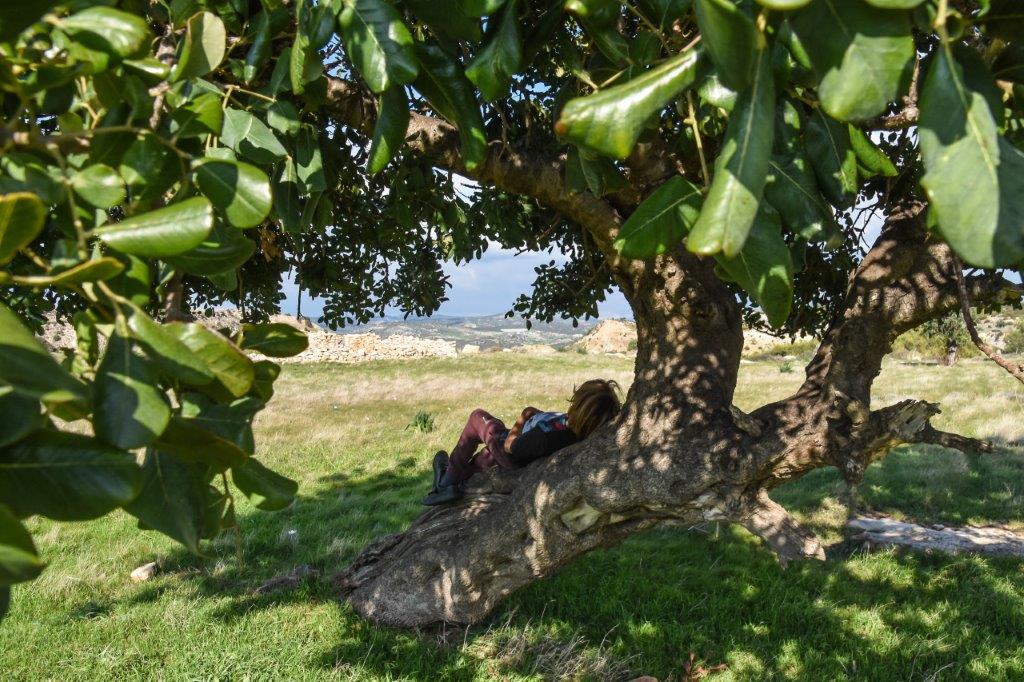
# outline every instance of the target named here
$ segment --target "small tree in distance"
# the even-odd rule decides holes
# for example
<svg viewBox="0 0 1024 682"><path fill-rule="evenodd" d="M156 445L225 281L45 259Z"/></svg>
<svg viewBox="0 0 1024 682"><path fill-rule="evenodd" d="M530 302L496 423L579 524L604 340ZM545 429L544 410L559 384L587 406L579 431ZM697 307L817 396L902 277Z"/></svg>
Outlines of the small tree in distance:
<svg viewBox="0 0 1024 682"><path fill-rule="evenodd" d="M1024 153L1020 149L1024 26L1012 0L455 0L107 0L15 0L0 7L0 263L0 420L0 612L10 584L36 576L41 566L20 519L36 513L60 519L92 518L119 506L191 547L235 521L229 483L270 510L289 503L295 487L254 460L251 418L270 399L278 365L250 360L240 350L287 356L305 347L301 334L260 321L279 307L282 274L294 266L302 289L325 300L323 321L333 326L368 320L391 306L428 315L445 299L444 261L478 258L489 245L562 252L570 258L538 267L534 290L512 306L526 320L588 317L616 285L631 304L638 328L636 376L619 419L584 442L525 469L477 477L462 503L428 512L409 530L371 544L342 576L345 596L358 612L378 623L403 626L480 621L508 594L583 555L665 521L733 520L757 534L783 560L824 558L820 542L769 496L772 489L816 468L833 465L852 483L897 443L928 442L971 448L977 444L929 425L938 406L915 399L871 410L871 385L898 335L966 305L985 309L1020 300L1021 287L1002 275L1024 263ZM822 339L794 395L744 414L733 407L744 324ZM79 347L63 366L55 363L29 331L50 308L74 320ZM183 311L227 302L237 304L252 322L230 338L177 320ZM90 436L63 428L55 419L90 422ZM872 216L885 227L866 244Z"/></svg>

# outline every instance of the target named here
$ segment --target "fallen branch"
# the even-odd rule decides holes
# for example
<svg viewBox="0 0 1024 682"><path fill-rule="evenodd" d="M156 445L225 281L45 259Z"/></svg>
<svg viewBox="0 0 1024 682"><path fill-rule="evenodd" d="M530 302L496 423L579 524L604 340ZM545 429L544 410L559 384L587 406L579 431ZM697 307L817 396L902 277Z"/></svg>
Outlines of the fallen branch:
<svg viewBox="0 0 1024 682"><path fill-rule="evenodd" d="M970 300L967 292L963 274L963 266L959 259L955 257L955 270L961 313L970 336L973 342L979 350L1020 382L1024 384L1024 365L1019 365L1005 359L993 348L982 340L975 325L970 309Z"/></svg>
<svg viewBox="0 0 1024 682"><path fill-rule="evenodd" d="M873 546L890 546L901 547L916 551L940 551L953 554L980 554L992 556L1010 556L1024 558L1024 537L1002 528L990 527L948 527L940 525L926 526L898 521L888 518L873 518L857 517L848 522L848 527L862 532L852 539L866 542Z"/></svg>

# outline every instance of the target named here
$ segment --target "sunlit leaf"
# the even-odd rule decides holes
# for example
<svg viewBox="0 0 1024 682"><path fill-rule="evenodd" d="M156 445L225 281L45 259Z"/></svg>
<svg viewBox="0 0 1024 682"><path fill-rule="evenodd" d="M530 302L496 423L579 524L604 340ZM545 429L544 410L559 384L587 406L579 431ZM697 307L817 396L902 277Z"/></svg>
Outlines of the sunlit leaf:
<svg viewBox="0 0 1024 682"><path fill-rule="evenodd" d="M624 256L632 258L649 258L662 253L680 244L698 218L703 198L699 189L677 174L664 183L641 203L622 226L614 246Z"/></svg>
<svg viewBox="0 0 1024 682"><path fill-rule="evenodd" d="M748 89L740 92L734 109L730 117L723 144L715 165L714 176L700 215L687 240L688 249L698 254L709 255L721 252L728 258L737 255L743 247L758 210L767 177L772 148L775 95L768 50L760 50L757 54L755 76Z"/></svg>
<svg viewBox="0 0 1024 682"><path fill-rule="evenodd" d="M834 118L845 121L863 120L883 113L888 103L897 99L909 84L915 50L908 13L874 9L861 0L814 0L810 5L791 15L790 22L810 57L818 82L818 96L825 111Z"/></svg>
<svg viewBox="0 0 1024 682"><path fill-rule="evenodd" d="M42 230L46 215L46 208L36 195L25 192L0 195L0 264L8 262L21 249L33 241Z"/></svg>
<svg viewBox="0 0 1024 682"><path fill-rule="evenodd" d="M308 338L305 333L291 325L284 323L271 323L253 324L245 323L242 328L243 335L241 345L243 349L256 351L270 357L290 357L301 353L308 348Z"/></svg>
<svg viewBox="0 0 1024 682"><path fill-rule="evenodd" d="M207 198L195 197L181 202L96 229L93 233L111 247L127 254L151 258L164 258L182 253L196 247L206 238L213 226L213 209Z"/></svg>
<svg viewBox="0 0 1024 682"><path fill-rule="evenodd" d="M204 76L217 68L224 59L226 48L227 33L223 22L220 17L210 12L201 12L188 19L185 36L172 77L174 81Z"/></svg>
<svg viewBox="0 0 1024 682"><path fill-rule="evenodd" d="M171 409L167 397L156 385L157 377L146 358L136 353L125 329L114 333L109 339L106 351L97 370L94 388L95 415L93 424L97 438L121 449L133 449L148 445L158 438L166 427L171 415Z"/></svg>
<svg viewBox="0 0 1024 682"><path fill-rule="evenodd" d="M227 219L230 224L240 228L253 227L262 223L269 213L272 205L272 198L269 181L265 173L257 167L243 162L212 159L203 159L194 166L195 180L200 190Z"/></svg>
<svg viewBox="0 0 1024 682"><path fill-rule="evenodd" d="M663 108L682 90L694 83L700 71L701 52L697 49L676 55L659 66L624 84L608 88L589 96L570 100L563 108L555 130L571 142L611 157L625 159L630 153L648 119Z"/></svg>
<svg viewBox="0 0 1024 682"><path fill-rule="evenodd" d="M286 508L292 504L298 489L298 485L295 481L270 470L254 458L249 458L244 464L231 470L232 481L250 500L257 508L266 511L278 511Z"/></svg>
<svg viewBox="0 0 1024 682"><path fill-rule="evenodd" d="M941 46L933 59L921 93L921 112L919 129L921 152L926 172L921 182L927 193L940 233L964 260L973 265L990 268L1017 264L1024 260L1024 154L999 135L998 124L1003 110L999 93L985 66L974 51Z"/></svg>
<svg viewBox="0 0 1024 682"><path fill-rule="evenodd" d="M385 0L342 0L344 6L338 16L339 31L346 51L372 91L381 94L393 84L410 84L417 77L419 66L416 54L413 49L413 39L398 12Z"/></svg>

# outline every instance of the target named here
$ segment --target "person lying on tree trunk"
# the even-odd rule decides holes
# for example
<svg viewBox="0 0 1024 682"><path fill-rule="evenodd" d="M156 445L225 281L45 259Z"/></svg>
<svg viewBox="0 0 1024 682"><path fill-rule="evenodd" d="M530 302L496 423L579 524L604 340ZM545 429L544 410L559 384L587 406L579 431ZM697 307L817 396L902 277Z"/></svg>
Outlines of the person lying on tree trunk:
<svg viewBox="0 0 1024 682"><path fill-rule="evenodd" d="M474 410L450 456L443 450L436 454L433 462L434 486L421 503L429 506L455 501L462 497L465 482L475 474L493 467L519 468L584 439L619 413L621 406L617 382L610 380L594 379L585 382L573 391L567 412L545 412L533 407L525 407L512 429L508 429L503 422L482 409Z"/></svg>

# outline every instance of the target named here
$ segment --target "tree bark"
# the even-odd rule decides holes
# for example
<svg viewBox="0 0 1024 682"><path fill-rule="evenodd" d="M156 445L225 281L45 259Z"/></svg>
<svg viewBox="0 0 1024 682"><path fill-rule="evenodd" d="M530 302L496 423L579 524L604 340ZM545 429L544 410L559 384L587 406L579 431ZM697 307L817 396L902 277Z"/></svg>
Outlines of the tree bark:
<svg viewBox="0 0 1024 682"><path fill-rule="evenodd" d="M896 214L852 277L844 312L836 319L806 371L807 378L795 395L746 415L732 406L742 345L741 312L734 296L714 275L712 265L682 250L636 266L620 278L639 327L635 379L619 418L584 441L520 470L494 470L472 478L462 502L426 511L407 531L373 541L339 577L342 593L358 613L382 625L418 628L444 622L480 622L508 594L553 572L594 548L607 546L663 522L733 521L761 537L782 561L825 558L821 543L768 495L771 488L821 466L836 466L850 482L859 480L868 465L902 442L938 442L955 447L976 447L979 442L936 431L928 422L939 406L913 399L872 411L869 388L897 334L958 306L956 280L948 247L926 236L920 206ZM974 278L968 284L978 301L1020 294L1002 278Z"/></svg>

